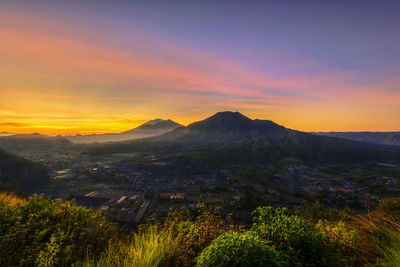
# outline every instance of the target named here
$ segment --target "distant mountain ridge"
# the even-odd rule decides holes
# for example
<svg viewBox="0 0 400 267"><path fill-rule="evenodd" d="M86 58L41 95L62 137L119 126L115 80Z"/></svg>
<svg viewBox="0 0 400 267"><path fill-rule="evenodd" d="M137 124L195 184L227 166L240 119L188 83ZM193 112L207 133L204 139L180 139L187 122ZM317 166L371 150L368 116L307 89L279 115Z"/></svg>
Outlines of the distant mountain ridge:
<svg viewBox="0 0 400 267"><path fill-rule="evenodd" d="M157 131L165 133L166 131L170 131L183 126L169 119L168 120L156 119L147 122L135 128L121 133L122 134L128 134L142 132L153 131Z"/></svg>
<svg viewBox="0 0 400 267"><path fill-rule="evenodd" d="M111 142L115 142L155 136L163 134L183 126L169 119L165 120L161 119L154 119L156 120L151 120L135 128L119 133L100 134L86 135L66 136L66 138L73 142L78 144L83 143L94 143Z"/></svg>
<svg viewBox="0 0 400 267"><path fill-rule="evenodd" d="M64 148L72 146L72 142L66 138L62 136L54 136L56 137L51 136L43 135L36 133L32 134L18 134L0 137L0 148L8 152L13 153L19 153L27 151L43 151L51 149L60 148Z"/></svg>
<svg viewBox="0 0 400 267"><path fill-rule="evenodd" d="M234 141L262 136L269 137L278 136L286 133L289 131L293 131L268 120L259 120L257 119L253 120L238 112L226 111L219 112L201 121L195 122L185 127L178 128L168 133L159 136L159 139L170 140L174 140L178 142L217 142Z"/></svg>
<svg viewBox="0 0 400 267"><path fill-rule="evenodd" d="M357 141L374 144L379 144L396 146L400 146L400 132L312 132L315 134L341 138Z"/></svg>
<svg viewBox="0 0 400 267"><path fill-rule="evenodd" d="M147 151L151 148L155 151L171 152L172 151L188 153L197 152L206 153L208 157L223 160L231 160L236 159L238 163L243 161L248 162L263 162L288 157L303 159L310 161L332 161L389 160L400 160L400 151L393 151L382 146L367 144L355 141L312 134L286 128L268 120L251 119L238 112L225 111L217 113L203 120L191 124L186 127L181 127L162 135L148 138L117 143L104 144L96 147L91 147L89 153L109 153L143 151Z"/></svg>

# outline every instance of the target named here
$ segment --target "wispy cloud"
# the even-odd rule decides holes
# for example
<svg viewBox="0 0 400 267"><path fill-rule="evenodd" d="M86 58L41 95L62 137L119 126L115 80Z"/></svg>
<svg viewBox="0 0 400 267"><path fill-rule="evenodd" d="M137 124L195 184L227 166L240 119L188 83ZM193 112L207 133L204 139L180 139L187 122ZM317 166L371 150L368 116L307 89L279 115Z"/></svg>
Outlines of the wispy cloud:
<svg viewBox="0 0 400 267"><path fill-rule="evenodd" d="M78 29L56 21L37 20L20 14L9 14L5 11L0 11L2 22L0 26L0 56L2 60L0 67L1 78L0 83L0 121L6 121L0 127L12 131L25 123L33 130L40 128L47 130L51 128L58 133L119 131L139 124L154 117L169 117L186 124L220 109L234 109L248 112L250 116L273 119L304 130L319 129L319 123L329 116L332 127L344 127L340 122L360 119L359 114L352 111L352 105L365 110L372 106L387 111L379 114L384 117L397 110L400 97L397 80L385 77L384 81L376 79L360 86L359 79L360 73L354 70L315 70L311 72L274 76L254 70L234 61L221 58L215 55L172 44L131 29L129 37L118 35L112 38L100 30ZM303 64L317 68L319 64L297 57L289 57L288 64ZM388 119L381 129L389 129L396 123L400 124L399 119ZM368 118L364 118L365 126L372 121ZM343 111L332 112L335 108ZM22 122L13 124L13 120ZM291 116L296 117L296 124ZM320 111L325 107L326 112Z"/></svg>

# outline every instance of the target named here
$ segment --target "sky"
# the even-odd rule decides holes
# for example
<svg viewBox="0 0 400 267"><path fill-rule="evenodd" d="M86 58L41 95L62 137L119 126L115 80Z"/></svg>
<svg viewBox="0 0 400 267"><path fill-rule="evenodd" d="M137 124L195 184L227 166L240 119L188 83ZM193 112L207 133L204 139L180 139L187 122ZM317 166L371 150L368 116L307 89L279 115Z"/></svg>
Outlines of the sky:
<svg viewBox="0 0 400 267"><path fill-rule="evenodd" d="M301 1L235 1L178 1L126 0L50 1L6 0L0 2L0 132L60 134L87 134L126 131L154 118L171 119L185 125L205 118L219 111L238 111L251 118L267 119L290 128L305 131L400 131L400 15L400 1L318 1L307 0Z"/></svg>

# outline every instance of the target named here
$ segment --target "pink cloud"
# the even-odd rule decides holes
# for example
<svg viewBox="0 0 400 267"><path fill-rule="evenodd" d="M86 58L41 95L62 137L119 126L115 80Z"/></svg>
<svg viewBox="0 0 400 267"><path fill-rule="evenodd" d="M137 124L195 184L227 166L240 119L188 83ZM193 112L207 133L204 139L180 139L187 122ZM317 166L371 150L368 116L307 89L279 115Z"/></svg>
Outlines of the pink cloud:
<svg viewBox="0 0 400 267"><path fill-rule="evenodd" d="M5 78L0 81L0 94L13 98L51 99L66 106L71 105L70 110L74 110L74 102L103 106L109 105L118 112L121 108L128 109L131 102L138 102L138 108L161 109L172 114L178 110L193 106L204 109L233 108L260 112L267 109L273 109L280 112L286 107L291 109L316 108L315 102L338 106L355 104L396 105L400 100L399 90L386 90L397 86L399 80L393 80L360 86L355 81L359 74L357 71L314 71L308 74L294 75L276 78L271 75L256 72L235 62L219 58L214 55L167 43L130 28L130 36L122 36L118 34L105 34L102 30L94 31L83 28L79 29L56 22L13 14L6 14L0 10L2 21L0 28L0 56L2 60L0 68ZM298 58L298 64L312 67L314 63ZM82 106L77 106L78 111Z"/></svg>

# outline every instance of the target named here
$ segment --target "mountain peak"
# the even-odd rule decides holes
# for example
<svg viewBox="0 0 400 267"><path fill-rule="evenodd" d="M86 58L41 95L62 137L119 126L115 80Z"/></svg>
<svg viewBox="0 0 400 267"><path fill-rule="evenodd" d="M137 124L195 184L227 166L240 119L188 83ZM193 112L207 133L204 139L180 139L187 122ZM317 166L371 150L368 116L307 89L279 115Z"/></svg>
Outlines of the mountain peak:
<svg viewBox="0 0 400 267"><path fill-rule="evenodd" d="M252 136L271 135L280 132L284 132L287 130L285 128L271 121L265 120L253 120L238 112L228 111L222 111L224 112L219 112L201 121L190 124L187 128L188 132L204 134L209 134L216 135L220 136L224 138L228 138L228 136L233 136L237 138Z"/></svg>
<svg viewBox="0 0 400 267"><path fill-rule="evenodd" d="M148 121L141 125L155 125L164 121L165 121L165 120L159 118L152 120Z"/></svg>
<svg viewBox="0 0 400 267"><path fill-rule="evenodd" d="M219 112L205 119L205 120L193 123L187 127L191 130L197 131L216 132L241 132L247 128L251 124L252 120L238 112L226 111L223 112Z"/></svg>
<svg viewBox="0 0 400 267"><path fill-rule="evenodd" d="M123 132L124 134L137 133L141 131L158 131L167 132L182 126L182 125L179 124L169 119L168 120L158 119L160 118L152 120L151 120L133 129Z"/></svg>
<svg viewBox="0 0 400 267"><path fill-rule="evenodd" d="M216 118L220 118L232 120L236 119L243 120L252 120L247 117L239 112L235 111L221 111L216 113L207 119Z"/></svg>

